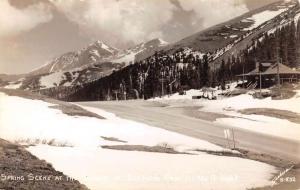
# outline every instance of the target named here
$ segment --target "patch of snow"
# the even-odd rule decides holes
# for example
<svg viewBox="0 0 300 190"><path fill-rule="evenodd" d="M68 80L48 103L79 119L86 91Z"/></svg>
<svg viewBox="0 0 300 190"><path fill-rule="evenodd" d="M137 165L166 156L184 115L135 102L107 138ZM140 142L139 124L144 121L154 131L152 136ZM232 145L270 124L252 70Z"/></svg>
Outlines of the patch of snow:
<svg viewBox="0 0 300 190"><path fill-rule="evenodd" d="M295 25L297 26L300 16L300 13L298 13L294 18Z"/></svg>
<svg viewBox="0 0 300 190"><path fill-rule="evenodd" d="M216 119L216 123L224 125L225 124L232 127L241 128L256 132L285 138L294 140L299 141L300 131L300 125L298 124L293 123L287 120L270 117L266 116L258 115L246 115L240 114L239 116L235 113L236 117L234 118L220 118Z"/></svg>
<svg viewBox="0 0 300 190"><path fill-rule="evenodd" d="M109 46L103 42L98 40L98 41L95 42L95 44L99 46L101 48L113 54L116 49Z"/></svg>
<svg viewBox="0 0 300 190"><path fill-rule="evenodd" d="M130 51L129 54L124 55L117 58L118 59L113 59L112 62L119 63L127 63L125 64L133 63L135 59L135 56L142 51L144 50L141 50L136 52Z"/></svg>
<svg viewBox="0 0 300 190"><path fill-rule="evenodd" d="M169 43L165 41L160 38L158 38L158 39L160 43L160 44L164 46L164 45L168 45Z"/></svg>
<svg viewBox="0 0 300 190"><path fill-rule="evenodd" d="M290 99L278 100L272 100L271 97L263 99L257 99L253 98L253 96L249 94L244 94L240 95L228 98L221 99L214 101L207 102L203 102L204 107L203 110L208 111L223 112L224 108L228 108L236 110L244 109L249 108L270 108L283 110L292 111L298 113L300 113L300 97L295 97Z"/></svg>
<svg viewBox="0 0 300 190"><path fill-rule="evenodd" d="M273 34L276 32L277 28L277 27L274 28L268 31L268 35Z"/></svg>
<svg viewBox="0 0 300 190"><path fill-rule="evenodd" d="M14 82L10 83L3 88L10 89L19 89L21 87L22 83L23 82L19 82L15 83L17 82Z"/></svg>
<svg viewBox="0 0 300 190"><path fill-rule="evenodd" d="M54 62L52 66L51 67L49 72L51 73L53 70L57 63L58 62Z"/></svg>
<svg viewBox="0 0 300 190"><path fill-rule="evenodd" d="M245 20L242 21L246 21L247 19L247 22L251 20L252 21L254 22L250 27L242 29L246 31L248 30L252 30L258 27L264 23L274 18L284 12L288 10L288 8L282 8L276 11L267 10L253 15Z"/></svg>
<svg viewBox="0 0 300 190"><path fill-rule="evenodd" d="M40 79L40 84L42 87L43 88L51 88L59 85L62 80L64 79L64 75L62 71L58 71L60 72L55 72L46 76L42 76Z"/></svg>
<svg viewBox="0 0 300 190"><path fill-rule="evenodd" d="M36 68L35 68L32 70L30 71L33 72L43 68L47 66L52 62L48 61L47 62L40 66Z"/></svg>
<svg viewBox="0 0 300 190"><path fill-rule="evenodd" d="M99 54L98 50L93 49L93 51L92 49L90 53L100 58L100 54Z"/></svg>
<svg viewBox="0 0 300 190"><path fill-rule="evenodd" d="M98 60L93 56L91 56L92 62L96 62Z"/></svg>
<svg viewBox="0 0 300 190"><path fill-rule="evenodd" d="M168 100L183 100L187 99L191 100L192 98L192 96L198 96L202 94L200 91L201 90L192 89L185 92L187 93L184 95L179 95L179 93L176 93L169 96L165 96L161 98L157 97L153 99L150 99L150 101L153 100L159 101Z"/></svg>

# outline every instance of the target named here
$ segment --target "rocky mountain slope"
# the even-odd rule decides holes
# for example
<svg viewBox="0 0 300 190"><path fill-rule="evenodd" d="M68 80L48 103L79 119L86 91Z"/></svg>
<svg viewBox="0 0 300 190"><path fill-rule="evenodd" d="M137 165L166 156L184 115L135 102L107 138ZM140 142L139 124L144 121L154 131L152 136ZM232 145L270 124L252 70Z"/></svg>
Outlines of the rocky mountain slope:
<svg viewBox="0 0 300 190"><path fill-rule="evenodd" d="M279 2L271 4L261 8L252 11L233 19L204 30L181 40L167 47L165 50L172 53L181 49L189 49L196 52L207 53L211 56L213 60L219 60L232 55L237 55L239 51L243 50L252 45L252 41L261 38L264 32L272 32L277 28L282 27L293 20L298 20L300 15L299 3L295 1L279 1Z"/></svg>
<svg viewBox="0 0 300 190"><path fill-rule="evenodd" d="M14 88L28 90L35 90L47 89L57 87L62 87L79 86L91 82L108 75L115 71L120 69L130 64L133 64L135 60L140 60L151 55L156 51L158 51L167 45L168 43L160 39L153 39L153 40L139 44L131 48L124 50L119 50L108 45L100 41L91 44L82 50L66 53L59 57L58 57L39 68L31 72L8 84L3 82L6 86L6 88Z"/></svg>

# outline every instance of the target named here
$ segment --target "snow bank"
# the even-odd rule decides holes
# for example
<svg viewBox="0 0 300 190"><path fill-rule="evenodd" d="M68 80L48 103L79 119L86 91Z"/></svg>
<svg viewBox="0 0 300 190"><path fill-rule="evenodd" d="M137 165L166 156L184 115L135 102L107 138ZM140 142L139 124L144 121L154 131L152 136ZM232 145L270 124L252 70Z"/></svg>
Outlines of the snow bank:
<svg viewBox="0 0 300 190"><path fill-rule="evenodd" d="M284 12L288 10L288 8L282 8L276 11L267 10L259 13L257 14L255 14L248 18L242 21L244 22L248 22L252 21L254 22L250 27L242 29L245 30L252 30L258 27L264 23L274 18Z"/></svg>
<svg viewBox="0 0 300 190"><path fill-rule="evenodd" d="M169 154L125 151L103 149L100 145L122 144L126 143L104 141L101 136L118 138L128 144L153 146L162 143L166 143L179 151L186 151L192 148L215 150L225 150L220 147L204 141L161 129L152 127L139 123L119 118L113 114L94 108L87 108L107 119L67 116L58 110L49 108L52 104L37 100L32 100L10 96L0 93L0 138L12 141L23 139L43 139L50 140L54 139L58 142L66 142L74 147L56 147L41 144L27 148L31 153L51 163L57 169L87 185L90 189L199 189L199 185L203 189L243 189L271 184L270 179L276 170L272 166L260 162L234 157L223 157L201 153L194 155Z"/></svg>
<svg viewBox="0 0 300 190"><path fill-rule="evenodd" d="M184 95L179 95L179 93L178 92L169 96L168 95L166 96L161 97L163 98L158 97L152 98L154 99L149 99L149 101L153 101L153 100L157 101L170 100L177 100L192 99L193 96L198 96L203 94L199 91L201 90L192 89L185 92L187 93Z"/></svg>
<svg viewBox="0 0 300 190"><path fill-rule="evenodd" d="M4 88L9 89L19 89L22 85L23 80L24 82L24 78L22 78L14 82L9 82L9 84L5 86L4 87Z"/></svg>
<svg viewBox="0 0 300 190"><path fill-rule="evenodd" d="M213 101L204 101L200 103L205 107L201 110L205 111L222 112L223 112L227 110L235 110L233 111L249 108L270 108L284 110L292 111L298 113L300 113L300 97L296 96L290 99L278 100L272 100L271 97L263 99L259 99L253 98L253 96L249 94L244 94L240 95L228 98L220 99Z"/></svg>
<svg viewBox="0 0 300 190"><path fill-rule="evenodd" d="M130 63L134 63L135 57L138 53L142 52L144 49L138 51L137 52L131 51L127 54L125 55L123 55L117 58L112 60L112 62L119 63L124 63L128 64Z"/></svg>
<svg viewBox="0 0 300 190"><path fill-rule="evenodd" d="M4 88L9 89L19 89L21 87L22 83L23 82L14 83L16 82L12 83L11 83L5 86Z"/></svg>
<svg viewBox="0 0 300 190"><path fill-rule="evenodd" d="M149 101L157 101L164 102L167 100L172 100L176 101L181 100L191 100L193 96L198 96L203 95L203 92L206 91L204 94L208 96L209 97L213 96L212 95L211 91L213 91L214 95L220 95L221 93L225 93L234 90L238 83L239 82L234 82L227 85L228 89L224 90L221 90L216 87L214 88L209 88L197 90L198 89L191 89L186 91L186 94L180 96L178 92L171 95L167 95L162 97L156 97L152 99L149 99ZM197 100L200 101L202 100ZM204 101L206 101L205 99Z"/></svg>
<svg viewBox="0 0 300 190"><path fill-rule="evenodd" d="M58 71L60 72L55 72L50 74L46 76L42 76L40 79L40 85L44 88L49 88L53 87L58 86L63 79L64 79L64 75L62 71Z"/></svg>

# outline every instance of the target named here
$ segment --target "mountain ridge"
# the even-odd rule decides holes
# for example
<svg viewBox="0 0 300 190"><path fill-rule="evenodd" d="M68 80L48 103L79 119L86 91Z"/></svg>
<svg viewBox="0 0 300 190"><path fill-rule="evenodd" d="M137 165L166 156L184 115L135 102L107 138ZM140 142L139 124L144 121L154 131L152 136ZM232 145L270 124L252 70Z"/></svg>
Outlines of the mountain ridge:
<svg viewBox="0 0 300 190"><path fill-rule="evenodd" d="M61 74L53 73L59 77L55 79L54 75L48 74L39 74L34 79L30 78L25 80L24 84L19 87L22 89L33 90L41 90L49 88L67 87L84 88L85 85L101 79L112 74L117 75L118 72L135 63L140 63L154 59L154 54L162 54L161 60L171 58L175 65L184 63L192 58L186 58L182 55L191 55L203 60L205 55L209 64L208 68L215 70L219 68L222 61L239 56L245 51L249 51L251 47L263 38L265 33L270 33L278 27L282 27L294 20L298 20L300 16L299 4L294 1L291 2L277 2L249 12L228 21L206 29L185 38L174 43L169 44L160 39L154 39L137 45L126 50L118 50L107 45L100 41L91 44L82 50L58 57L56 61L61 61L62 65L66 65L67 70L57 70L55 68L58 63L48 65L49 72L55 70ZM48 76L49 81L53 83L43 83L40 79ZM75 68L69 68L68 65L75 65ZM81 59L82 64L78 63Z"/></svg>

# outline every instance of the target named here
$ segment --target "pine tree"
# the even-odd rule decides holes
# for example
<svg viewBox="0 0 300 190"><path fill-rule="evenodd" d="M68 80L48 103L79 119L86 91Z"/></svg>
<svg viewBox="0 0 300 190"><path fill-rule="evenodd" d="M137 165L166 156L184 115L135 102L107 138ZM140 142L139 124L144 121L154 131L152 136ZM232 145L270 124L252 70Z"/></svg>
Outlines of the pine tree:
<svg viewBox="0 0 300 190"><path fill-rule="evenodd" d="M202 82L202 86L208 86L209 82L209 69L208 60L208 56L205 54L203 57L203 63L202 76L201 78Z"/></svg>
<svg viewBox="0 0 300 190"><path fill-rule="evenodd" d="M226 61L222 60L221 67L220 65L218 76L218 80L219 80L221 84L221 87L224 91L225 89L225 71L226 73L225 69L226 71L225 62Z"/></svg>
<svg viewBox="0 0 300 190"><path fill-rule="evenodd" d="M296 29L294 21L292 21L292 22L289 26L289 33L287 50L287 54L288 58L287 57L288 65L293 68L297 66L296 61L297 57L296 56L297 51L296 50Z"/></svg>

